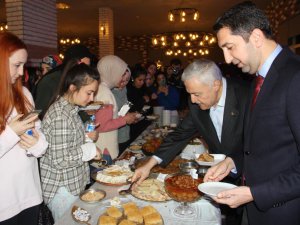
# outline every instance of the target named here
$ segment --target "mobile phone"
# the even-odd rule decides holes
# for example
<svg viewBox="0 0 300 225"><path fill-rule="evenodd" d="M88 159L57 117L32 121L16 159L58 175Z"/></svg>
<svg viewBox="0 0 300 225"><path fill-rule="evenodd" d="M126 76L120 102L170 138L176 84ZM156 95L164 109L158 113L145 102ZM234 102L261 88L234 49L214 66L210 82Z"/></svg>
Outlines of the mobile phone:
<svg viewBox="0 0 300 225"><path fill-rule="evenodd" d="M21 120L29 119L31 117L39 114L43 111L41 110L34 110L32 111L31 111L21 117Z"/></svg>

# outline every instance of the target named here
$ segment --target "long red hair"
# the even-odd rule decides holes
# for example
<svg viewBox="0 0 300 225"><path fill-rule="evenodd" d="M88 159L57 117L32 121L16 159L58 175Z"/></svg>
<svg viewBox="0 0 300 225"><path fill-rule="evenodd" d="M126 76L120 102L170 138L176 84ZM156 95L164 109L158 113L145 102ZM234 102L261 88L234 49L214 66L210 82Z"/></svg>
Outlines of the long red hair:
<svg viewBox="0 0 300 225"><path fill-rule="evenodd" d="M11 77L9 63L9 59L14 52L21 49L27 49L27 48L23 41L13 34L8 32L3 32L5 33L0 33L0 92L1 97L0 98L0 133L2 133L7 123L7 120L14 107L19 114L24 114L31 110L33 106L31 104L24 94L22 88L22 81L20 76L13 85L11 82Z"/></svg>

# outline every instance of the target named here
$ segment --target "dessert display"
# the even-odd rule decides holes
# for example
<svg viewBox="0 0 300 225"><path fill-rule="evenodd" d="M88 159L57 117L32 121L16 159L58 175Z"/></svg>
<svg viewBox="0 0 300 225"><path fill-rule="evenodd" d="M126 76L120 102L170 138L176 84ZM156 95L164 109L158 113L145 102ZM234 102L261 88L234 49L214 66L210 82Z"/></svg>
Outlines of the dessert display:
<svg viewBox="0 0 300 225"><path fill-rule="evenodd" d="M138 186L133 190L132 190L131 194L135 197L143 200L152 201L165 201L170 200L170 198L166 192L165 190L164 183L156 179L154 179L150 178L145 180Z"/></svg>
<svg viewBox="0 0 300 225"><path fill-rule="evenodd" d="M171 198L177 201L182 202L192 202L197 200L201 197L201 193L198 189L198 185L203 182L202 178L195 179L187 173L184 173L184 174L168 175L165 180L165 187L166 191Z"/></svg>
<svg viewBox="0 0 300 225"><path fill-rule="evenodd" d="M117 208L112 206L107 209L106 212L99 216L98 225L163 225L163 221L161 216L159 213L155 208L151 206L147 206L139 208L134 202L130 202L122 205L122 208L120 209Z"/></svg>
<svg viewBox="0 0 300 225"><path fill-rule="evenodd" d="M128 178L132 176L133 174L128 165L118 166L120 165L113 165L107 168L102 171L97 172L96 178L96 182L97 181L104 184L113 185L122 185L127 183Z"/></svg>
<svg viewBox="0 0 300 225"><path fill-rule="evenodd" d="M84 191L79 195L81 196L79 196L81 200L85 202L92 203L97 202L103 199L106 195L105 191L97 189L88 189Z"/></svg>

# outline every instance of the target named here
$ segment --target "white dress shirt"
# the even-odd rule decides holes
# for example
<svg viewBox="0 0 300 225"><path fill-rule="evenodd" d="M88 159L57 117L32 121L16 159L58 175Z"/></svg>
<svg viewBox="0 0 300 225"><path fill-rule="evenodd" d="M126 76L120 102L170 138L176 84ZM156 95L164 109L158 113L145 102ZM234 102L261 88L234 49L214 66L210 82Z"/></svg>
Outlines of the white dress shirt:
<svg viewBox="0 0 300 225"><path fill-rule="evenodd" d="M222 77L222 93L220 98L217 104L216 105L211 107L210 112L210 117L217 133L218 138L221 143L222 126L223 124L223 119L225 104L227 89L227 83L226 79ZM155 156L151 156L158 162L159 165L162 161L162 159L154 155Z"/></svg>
<svg viewBox="0 0 300 225"><path fill-rule="evenodd" d="M225 104L226 95L227 83L225 78L222 78L223 87L221 96L217 104L211 107L210 110L210 117L217 133L218 138L221 143L222 126L223 124L223 119Z"/></svg>

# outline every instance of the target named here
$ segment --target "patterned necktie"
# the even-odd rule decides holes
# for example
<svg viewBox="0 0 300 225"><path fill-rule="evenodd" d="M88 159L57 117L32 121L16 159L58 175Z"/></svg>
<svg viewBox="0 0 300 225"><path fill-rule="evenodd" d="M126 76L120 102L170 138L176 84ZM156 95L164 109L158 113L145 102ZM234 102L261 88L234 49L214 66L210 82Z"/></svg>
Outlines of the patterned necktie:
<svg viewBox="0 0 300 225"><path fill-rule="evenodd" d="M253 109L256 103L257 97L260 91L262 85L264 81L264 77L261 76L261 75L257 75L259 76L256 76L255 81L255 87L253 96L251 105L251 109Z"/></svg>

